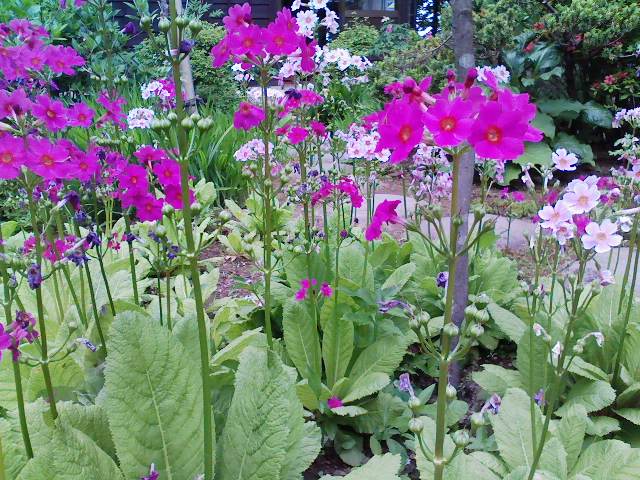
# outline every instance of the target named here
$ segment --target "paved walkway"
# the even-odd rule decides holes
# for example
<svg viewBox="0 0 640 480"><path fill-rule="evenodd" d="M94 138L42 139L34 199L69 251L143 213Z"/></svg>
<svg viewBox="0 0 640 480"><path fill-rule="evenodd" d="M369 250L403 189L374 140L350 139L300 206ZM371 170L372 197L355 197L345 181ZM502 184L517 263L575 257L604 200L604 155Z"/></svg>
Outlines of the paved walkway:
<svg viewBox="0 0 640 480"><path fill-rule="evenodd" d="M499 236L498 245L501 249L507 247L507 234L509 230L508 247L512 250L522 250L526 249L531 235L534 231L534 227L530 219L512 219L509 229L509 218L495 215L487 215L487 217L496 220L496 232ZM611 258L609 254L600 254L595 257L595 261L589 267L592 274L597 270L596 261L603 268L607 268L614 272L618 282L622 279L629 253L628 247L622 247L613 251ZM375 194L375 206L386 200L399 200L403 202L403 195L383 194ZM415 208L415 199L407 197L407 210L411 216ZM363 221L366 217L366 205L356 211L357 217ZM445 232L449 233L450 217L443 217ZM402 202L397 210L400 215L404 216L404 207ZM636 291L640 295L640 279L637 280ZM423 221L422 230L427 233L427 223ZM469 220L472 221L472 215Z"/></svg>

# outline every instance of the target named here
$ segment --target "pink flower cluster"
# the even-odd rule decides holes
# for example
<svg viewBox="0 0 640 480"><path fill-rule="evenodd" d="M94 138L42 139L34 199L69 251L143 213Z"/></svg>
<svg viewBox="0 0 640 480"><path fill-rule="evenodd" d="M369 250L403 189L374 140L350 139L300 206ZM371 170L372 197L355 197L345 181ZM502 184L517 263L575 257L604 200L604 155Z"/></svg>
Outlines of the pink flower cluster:
<svg viewBox="0 0 640 480"><path fill-rule="evenodd" d="M332 183L327 181L323 183L319 190L314 193L311 198L311 202L314 206L319 202L325 199L335 192L341 193L348 196L354 208L360 208L364 202L364 198L360 192L358 187L352 179L348 177L342 177L338 183Z"/></svg>
<svg viewBox="0 0 640 480"><path fill-rule="evenodd" d="M300 281L300 289L296 292L295 297L295 301L302 301L306 299L310 292L314 297L317 293L314 287L317 287L318 283L317 279L313 278L311 279L307 278ZM333 292L331 286L327 282L323 282L320 287L319 291L322 296L326 298L331 297Z"/></svg>
<svg viewBox="0 0 640 480"><path fill-rule="evenodd" d="M214 67L218 68L224 65L232 56L235 63L241 63L245 68L259 64L267 58L293 55L301 60L301 69L306 72L312 72L315 67L314 57L317 45L315 41L309 42L305 36L300 33L300 29L296 20L292 15L290 10L285 8L278 13L275 20L266 27L260 27L252 22L251 11L251 6L247 3L241 5L235 5L229 9L228 14L223 20L227 34L211 51Z"/></svg>
<svg viewBox="0 0 640 480"><path fill-rule="evenodd" d="M453 74L449 74L449 84L439 93L434 96L429 95L430 77L419 83L410 78L401 83L390 84L385 91L395 97L374 119L377 123L380 136L377 147L378 151L387 148L392 150L391 161L395 163L405 160L422 140L426 129L431 134L436 145L442 147L454 147L466 142L471 145L479 157L500 160L512 160L524 154L524 141L536 142L541 140L542 133L530 125L536 113L536 106L530 103L528 94L515 94L506 88L500 88L490 72L486 73L489 92L474 84L477 73L473 68L464 83L457 83Z"/></svg>
<svg viewBox="0 0 640 480"><path fill-rule="evenodd" d="M36 74L51 72L55 75L66 74L71 75L75 74L75 69L85 63L84 59L78 55L76 51L70 47L45 44L44 39L49 37L48 32L40 26L35 25L25 19L13 19L7 24L0 24L0 69L6 81L32 81Z"/></svg>
<svg viewBox="0 0 640 480"><path fill-rule="evenodd" d="M562 198L553 205L549 204L544 206L538 213L541 227L556 239L560 245L565 245L567 241L578 235L585 249L593 250L597 253L605 253L620 245L623 237L617 233L619 225L606 219L600 223L591 220L590 213L603 202L603 197L610 198L617 188L610 181L602 182L595 176L590 176L586 178L574 180L569 183ZM608 194L604 194L599 189L599 185L604 188L610 188Z"/></svg>
<svg viewBox="0 0 640 480"><path fill-rule="evenodd" d="M21 353L19 349L20 345L23 341L28 343L32 343L39 337L39 333L35 329L36 319L32 314L22 311L17 311L15 319L8 328L4 325L0 323L0 360L4 350L11 350L13 361L16 362L19 360Z"/></svg>
<svg viewBox="0 0 640 480"><path fill-rule="evenodd" d="M181 179L180 164L169 156L164 150L146 146L133 153L145 166L125 163L117 176L118 184L118 195L124 208L135 207L137 217L142 221L156 221L162 218L162 209L165 203L179 210L183 208L183 196L181 186ZM155 190L153 182L157 182L163 188L164 198L158 198L151 192ZM190 202L195 199L194 193L190 190Z"/></svg>

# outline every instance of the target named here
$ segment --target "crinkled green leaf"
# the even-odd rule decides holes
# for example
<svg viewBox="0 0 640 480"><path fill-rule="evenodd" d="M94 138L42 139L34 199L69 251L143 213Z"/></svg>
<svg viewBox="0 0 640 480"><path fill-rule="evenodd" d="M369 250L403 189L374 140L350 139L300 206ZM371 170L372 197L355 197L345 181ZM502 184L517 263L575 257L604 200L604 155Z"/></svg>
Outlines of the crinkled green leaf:
<svg viewBox="0 0 640 480"><path fill-rule="evenodd" d="M633 449L626 443L616 440L603 440L592 444L583 451L575 467L572 471L572 475L583 475L588 477L593 480L633 480L638 478L638 472L640 472L640 449Z"/></svg>
<svg viewBox="0 0 640 480"><path fill-rule="evenodd" d="M401 467L401 456L388 453L382 456L374 456L364 465L353 469L347 476L323 476L320 480L337 480L341 479L346 480L400 480L398 473Z"/></svg>
<svg viewBox="0 0 640 480"><path fill-rule="evenodd" d="M582 405L588 413L599 411L613 403L615 399L615 391L608 382L600 381L593 381L580 379L569 389L565 403L556 411L557 415L562 416L574 405Z"/></svg>
<svg viewBox="0 0 640 480"><path fill-rule="evenodd" d="M183 345L166 330L149 318L131 313L119 314L112 328L105 378L106 395L105 406L121 466L127 478L136 478L147 472L151 463L155 464L162 478L168 480L190 479L203 472L202 388L198 363L193 365Z"/></svg>
<svg viewBox="0 0 640 480"><path fill-rule="evenodd" d="M18 480L76 480L83 479L122 480L122 475L114 461L87 436L83 433L67 425L63 422L58 421L56 427L52 429L53 437L51 447L40 450L37 456L30 460L18 476Z"/></svg>
<svg viewBox="0 0 640 480"><path fill-rule="evenodd" d="M577 460L582 448L586 430L587 416L586 410L581 405L574 405L561 420L558 425L556 431L556 436L561 442L567 455L567 465L570 470L574 465Z"/></svg>
<svg viewBox="0 0 640 480"><path fill-rule="evenodd" d="M283 324L284 338L287 349L287 353L300 373L305 378L309 378L315 375L319 375L321 371L321 358L320 343L316 320L310 314L305 302L290 301L285 305L283 313Z"/></svg>
<svg viewBox="0 0 640 480"><path fill-rule="evenodd" d="M522 383L520 373L516 370L509 370L497 365L489 364L482 365L483 369L472 374L473 381L479 385L484 391L490 394L496 393L503 396L508 388L521 387Z"/></svg>
<svg viewBox="0 0 640 480"><path fill-rule="evenodd" d="M247 347L240 356L240 363L236 376L235 391L222 437L220 460L218 470L220 480L263 480L300 478L301 473L312 463L320 448L318 427L304 423L302 407L295 393L295 380L297 376L295 370L284 366L277 356L253 347Z"/></svg>
<svg viewBox="0 0 640 480"><path fill-rule="evenodd" d="M491 303L487 307L491 317L500 331L509 337L512 341L517 343L524 334L527 329L526 323L511 312L503 308L496 304Z"/></svg>
<svg viewBox="0 0 640 480"><path fill-rule="evenodd" d="M331 316L323 325L322 356L324 363L328 386L332 388L337 381L344 376L351 360L354 346L354 328L353 323L338 313ZM334 302L330 302L324 305L327 305Z"/></svg>

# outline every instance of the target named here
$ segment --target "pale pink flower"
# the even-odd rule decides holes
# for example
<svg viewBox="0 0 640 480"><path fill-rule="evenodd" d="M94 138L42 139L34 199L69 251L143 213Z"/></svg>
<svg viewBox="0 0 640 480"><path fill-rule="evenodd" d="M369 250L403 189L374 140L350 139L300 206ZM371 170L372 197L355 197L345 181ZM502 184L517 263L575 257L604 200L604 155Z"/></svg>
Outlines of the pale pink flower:
<svg viewBox="0 0 640 480"><path fill-rule="evenodd" d="M573 153L568 152L565 148L558 148L552 155L552 160L555 166L558 170L565 171L575 171L578 160L577 156Z"/></svg>
<svg viewBox="0 0 640 480"><path fill-rule="evenodd" d="M590 185L585 182L574 183L573 190L564 195L563 199L567 204L572 214L580 214L587 213L598 205L600 197L600 193L596 185Z"/></svg>
<svg viewBox="0 0 640 480"><path fill-rule="evenodd" d="M595 221L587 225L585 234L582 238L582 242L585 248L589 250L594 248L597 253L605 253L610 251L611 247L615 247L620 245L622 241L622 236L617 234L618 227L616 223L611 222L609 219L605 219L599 226Z"/></svg>
<svg viewBox="0 0 640 480"><path fill-rule="evenodd" d="M541 226L555 231L560 228L563 224L571 221L572 215L567 203L563 201L558 201L555 206L547 205L538 212L538 215L542 221Z"/></svg>

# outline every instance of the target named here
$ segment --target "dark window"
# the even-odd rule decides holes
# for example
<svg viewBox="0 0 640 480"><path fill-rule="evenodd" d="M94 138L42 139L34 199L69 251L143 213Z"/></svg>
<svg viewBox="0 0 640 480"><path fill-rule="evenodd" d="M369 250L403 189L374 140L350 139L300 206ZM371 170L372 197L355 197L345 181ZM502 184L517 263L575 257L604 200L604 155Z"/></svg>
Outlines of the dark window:
<svg viewBox="0 0 640 480"><path fill-rule="evenodd" d="M348 0L347 3L347 8L351 10L378 11L395 11L396 7L395 4L395 0Z"/></svg>

